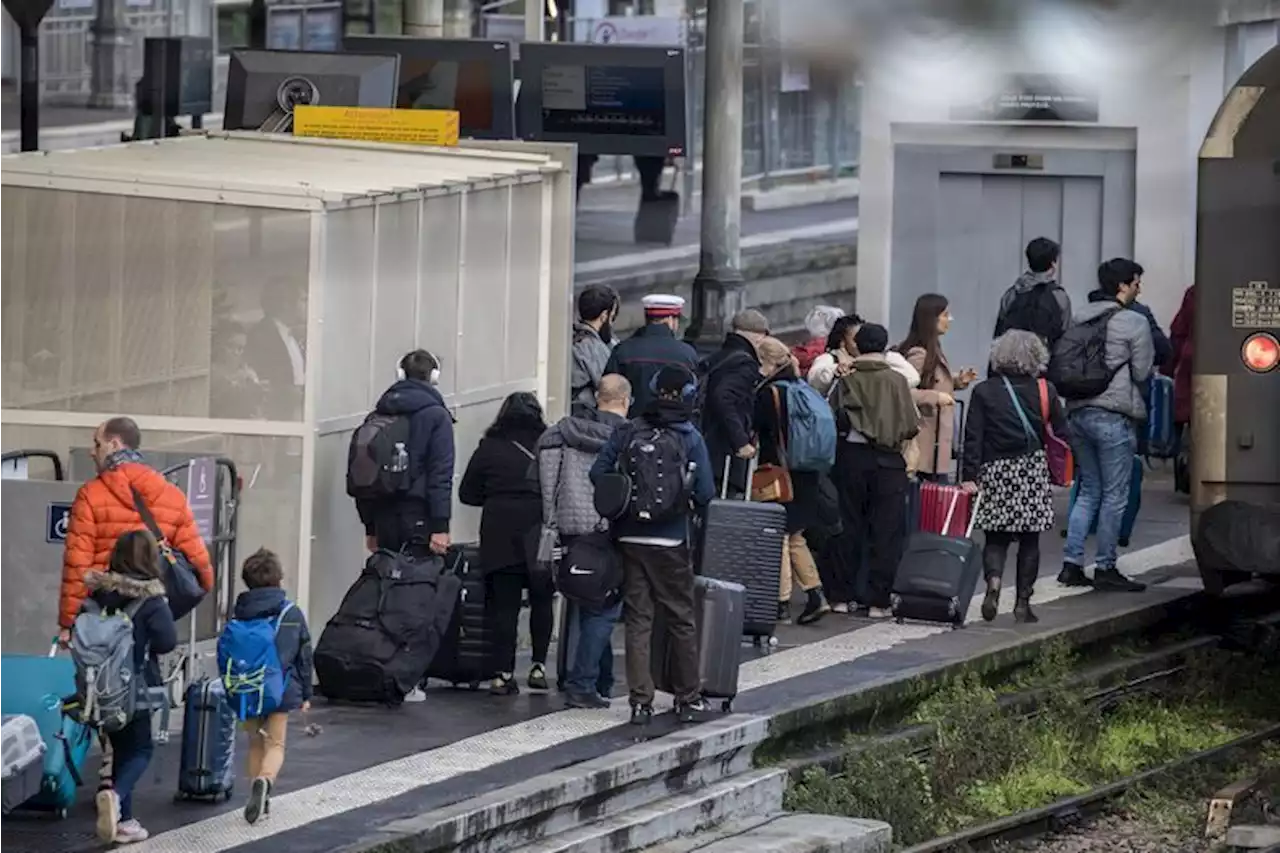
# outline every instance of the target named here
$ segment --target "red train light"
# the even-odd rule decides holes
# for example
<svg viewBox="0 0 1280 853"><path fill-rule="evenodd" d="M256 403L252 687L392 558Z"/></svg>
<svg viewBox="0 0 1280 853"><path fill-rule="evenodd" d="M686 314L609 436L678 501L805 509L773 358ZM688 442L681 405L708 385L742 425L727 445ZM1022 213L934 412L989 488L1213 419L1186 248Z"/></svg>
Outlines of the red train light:
<svg viewBox="0 0 1280 853"><path fill-rule="evenodd" d="M1265 373L1274 369L1280 361L1280 343L1275 336L1264 332L1259 332L1251 335L1246 339L1242 347L1241 356L1246 367L1256 373Z"/></svg>

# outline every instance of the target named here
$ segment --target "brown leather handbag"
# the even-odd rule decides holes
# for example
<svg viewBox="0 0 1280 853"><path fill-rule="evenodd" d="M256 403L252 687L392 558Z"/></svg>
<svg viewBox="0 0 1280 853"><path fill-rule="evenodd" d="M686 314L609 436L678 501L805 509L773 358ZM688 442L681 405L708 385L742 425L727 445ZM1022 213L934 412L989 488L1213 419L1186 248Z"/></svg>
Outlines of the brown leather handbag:
<svg viewBox="0 0 1280 853"><path fill-rule="evenodd" d="M778 426L778 452L781 464L762 464L757 467L751 479L751 495L753 501L785 504L791 502L794 498L793 484L790 472L786 465L786 427L782 417L779 393L776 384L770 388Z"/></svg>

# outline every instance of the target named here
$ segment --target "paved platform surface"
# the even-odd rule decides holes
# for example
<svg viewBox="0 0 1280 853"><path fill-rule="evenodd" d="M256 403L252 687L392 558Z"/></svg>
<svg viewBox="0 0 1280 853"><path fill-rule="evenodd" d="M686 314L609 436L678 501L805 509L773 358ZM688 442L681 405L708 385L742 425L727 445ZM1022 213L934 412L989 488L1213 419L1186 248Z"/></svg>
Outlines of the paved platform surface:
<svg viewBox="0 0 1280 853"><path fill-rule="evenodd" d="M178 758L178 740L157 748L152 763L135 796L135 811L154 835L138 853L321 853L355 841L373 823L408 816L609 752L635 742L636 732L626 725L626 698L617 698L609 711L566 710L557 694L528 694L502 699L441 686L429 690L427 702L396 709L332 706L319 701L309 719L323 727L319 736L307 737L295 721L271 819L250 829L238 815L247 786L243 779L232 803L173 804ZM1042 573L1036 596L1043 622L1038 626L1015 626L1007 614L1012 602L1004 601L1003 614L992 626L978 625L958 634L930 625L902 625L834 615L811 627L782 626L777 651L765 656L745 645L738 713L763 713L833 690L852 690L923 663L1031 631L1052 630L1067 620L1098 618L1119 607L1131 607L1138 595L1106 595L1059 587L1053 579L1060 565L1062 541L1056 530L1044 534ZM1155 470L1146 477L1143 511L1124 569L1160 583L1148 596L1171 595L1196 584L1194 579L1160 569L1186 563L1192 555L1186 536L1186 500L1173 494L1167 473ZM77 853L93 849L91 790L87 788L67 821L26 813L5 818L0 839L5 850L38 853ZM657 737L675 726L671 717L659 717L645 737ZM90 756L88 776L95 774L97 758Z"/></svg>

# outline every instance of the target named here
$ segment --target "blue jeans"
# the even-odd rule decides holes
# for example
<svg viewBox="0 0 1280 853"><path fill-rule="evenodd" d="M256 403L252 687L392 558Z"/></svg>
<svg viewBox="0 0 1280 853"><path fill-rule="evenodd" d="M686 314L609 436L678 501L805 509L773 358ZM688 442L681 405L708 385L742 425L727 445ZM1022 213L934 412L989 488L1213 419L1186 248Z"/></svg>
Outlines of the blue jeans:
<svg viewBox="0 0 1280 853"><path fill-rule="evenodd" d="M108 735L113 755L113 774L114 788L120 800L120 821L132 820L132 791L145 773L153 752L150 712L142 712L122 729Z"/></svg>
<svg viewBox="0 0 1280 853"><path fill-rule="evenodd" d="M1068 533L1064 556L1065 562L1085 566L1085 543L1094 518L1098 519L1096 539L1096 562L1099 569L1115 569L1117 559L1117 545L1122 521L1129 498L1133 458L1138 443L1134 422L1126 416L1099 408L1087 407L1070 413L1071 443L1079 485L1079 493L1068 520Z"/></svg>
<svg viewBox="0 0 1280 853"><path fill-rule="evenodd" d="M611 641L613 630L621 614L621 602L604 610L594 610L581 606L575 608L577 616L577 641L566 686L567 692L580 695L589 695L594 692L607 698L611 695L614 683L613 656Z"/></svg>

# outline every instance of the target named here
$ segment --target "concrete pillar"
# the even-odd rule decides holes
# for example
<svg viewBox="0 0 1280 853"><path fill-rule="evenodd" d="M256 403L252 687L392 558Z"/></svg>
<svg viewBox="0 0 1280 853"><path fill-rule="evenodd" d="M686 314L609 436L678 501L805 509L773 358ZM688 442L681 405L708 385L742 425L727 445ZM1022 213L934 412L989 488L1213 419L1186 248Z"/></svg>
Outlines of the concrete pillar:
<svg viewBox="0 0 1280 853"><path fill-rule="evenodd" d="M131 109L134 102L133 82L130 73L130 53L133 43L132 34L124 19L125 0L98 0L96 18L90 27L92 75L88 106L96 108L117 109Z"/></svg>
<svg viewBox="0 0 1280 853"><path fill-rule="evenodd" d="M706 25L706 68L704 110L700 267L693 283L692 321L687 337L699 347L712 347L722 338L731 316L742 308L742 277L740 269L744 7L743 0L709 0Z"/></svg>
<svg viewBox="0 0 1280 853"><path fill-rule="evenodd" d="M405 35L423 38L442 38L444 34L444 0L403 0L403 30Z"/></svg>
<svg viewBox="0 0 1280 853"><path fill-rule="evenodd" d="M544 42L545 28L545 0L524 0L525 16L525 41Z"/></svg>
<svg viewBox="0 0 1280 853"><path fill-rule="evenodd" d="M473 37L473 5L471 0L445 0L443 15L444 37L463 39Z"/></svg>

